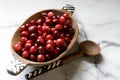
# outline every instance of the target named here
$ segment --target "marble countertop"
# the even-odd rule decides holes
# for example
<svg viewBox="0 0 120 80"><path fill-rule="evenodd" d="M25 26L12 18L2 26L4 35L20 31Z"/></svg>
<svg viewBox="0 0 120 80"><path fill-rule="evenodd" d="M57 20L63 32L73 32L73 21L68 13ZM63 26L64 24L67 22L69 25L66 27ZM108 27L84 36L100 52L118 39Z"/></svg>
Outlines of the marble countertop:
<svg viewBox="0 0 120 80"><path fill-rule="evenodd" d="M79 26L79 34L78 39L71 51L68 53L72 53L78 49L78 43L83 42L81 41L86 40L85 35L86 34L88 39L94 41L99 44L101 48L101 52L99 56L93 57L86 57L78 59L60 67L50 71L35 78L32 80L120 80L120 0L56 0L6 0L0 0L0 53L0 70L1 68L0 75L0 80L25 80L24 75L34 69L32 66L28 66L22 73L16 76L12 76L7 73L6 68L8 62L13 59L12 53L10 49L10 41L12 36L14 32L23 21L32 14L38 11L51 8L60 9L66 4L70 4L74 5L76 9L73 16L75 17Z"/></svg>

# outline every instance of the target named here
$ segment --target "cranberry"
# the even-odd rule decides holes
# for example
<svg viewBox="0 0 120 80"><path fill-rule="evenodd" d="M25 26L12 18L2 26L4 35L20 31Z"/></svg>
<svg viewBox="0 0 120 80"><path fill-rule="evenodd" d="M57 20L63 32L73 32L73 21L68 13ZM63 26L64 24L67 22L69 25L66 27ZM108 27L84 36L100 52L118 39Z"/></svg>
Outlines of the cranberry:
<svg viewBox="0 0 120 80"><path fill-rule="evenodd" d="M22 52L25 51L27 50L24 48L22 48Z"/></svg>
<svg viewBox="0 0 120 80"><path fill-rule="evenodd" d="M65 39L68 44L69 44L71 40L70 37L66 36Z"/></svg>
<svg viewBox="0 0 120 80"><path fill-rule="evenodd" d="M26 43L27 39L26 37L21 37L20 40L23 44Z"/></svg>
<svg viewBox="0 0 120 80"><path fill-rule="evenodd" d="M69 17L66 22L66 25L69 27L73 26L72 25L72 21Z"/></svg>
<svg viewBox="0 0 120 80"><path fill-rule="evenodd" d="M53 34L55 39L59 38L60 34L58 31L55 31Z"/></svg>
<svg viewBox="0 0 120 80"><path fill-rule="evenodd" d="M43 31L41 32L45 32L49 33L51 28L50 26L42 26L41 30Z"/></svg>
<svg viewBox="0 0 120 80"><path fill-rule="evenodd" d="M35 25L33 25L29 27L28 30L29 33L36 33L37 31L37 26Z"/></svg>
<svg viewBox="0 0 120 80"><path fill-rule="evenodd" d="M35 61L36 61L37 57L34 55L30 55L30 60Z"/></svg>
<svg viewBox="0 0 120 80"><path fill-rule="evenodd" d="M66 34L66 37L69 37L71 40L72 36L73 35L68 34Z"/></svg>
<svg viewBox="0 0 120 80"><path fill-rule="evenodd" d="M51 11L49 12L48 12L47 16L50 18L54 16L55 14L55 13Z"/></svg>
<svg viewBox="0 0 120 80"><path fill-rule="evenodd" d="M57 24L59 21L59 19L55 18L51 21L55 24Z"/></svg>
<svg viewBox="0 0 120 80"><path fill-rule="evenodd" d="M28 50L29 50L29 49L32 45L32 43L26 43L24 46L25 49Z"/></svg>
<svg viewBox="0 0 120 80"><path fill-rule="evenodd" d="M58 46L59 47L64 45L65 40L62 38L58 38L56 41L56 46Z"/></svg>
<svg viewBox="0 0 120 80"><path fill-rule="evenodd" d="M42 35L42 37L46 38L44 37L46 37L48 33L46 32L45 31Z"/></svg>
<svg viewBox="0 0 120 80"><path fill-rule="evenodd" d="M38 30L41 30L42 26L43 25L39 25L37 26Z"/></svg>
<svg viewBox="0 0 120 80"><path fill-rule="evenodd" d="M38 54L37 59L38 62L42 62L45 61L45 56L42 54Z"/></svg>
<svg viewBox="0 0 120 80"><path fill-rule="evenodd" d="M20 28L20 32L25 31L27 31L27 27L24 25L23 24Z"/></svg>
<svg viewBox="0 0 120 80"><path fill-rule="evenodd" d="M38 49L37 49L39 54L45 53L45 49L44 46L39 46Z"/></svg>
<svg viewBox="0 0 120 80"><path fill-rule="evenodd" d="M69 15L68 13L64 13L63 15L66 19L67 17L68 19Z"/></svg>
<svg viewBox="0 0 120 80"><path fill-rule="evenodd" d="M22 45L18 44L15 44L14 47L13 47L16 52L20 52L22 49Z"/></svg>
<svg viewBox="0 0 120 80"><path fill-rule="evenodd" d="M60 23L65 24L66 22L66 20L64 16L60 16L59 21Z"/></svg>
<svg viewBox="0 0 120 80"><path fill-rule="evenodd" d="M49 39L49 40L46 41L46 44L50 44L54 45L54 41Z"/></svg>
<svg viewBox="0 0 120 80"><path fill-rule="evenodd" d="M52 23L52 19L49 19L49 18L45 20L45 22L47 25L51 25Z"/></svg>
<svg viewBox="0 0 120 80"><path fill-rule="evenodd" d="M74 33L74 32L73 28L69 28L68 31L69 34L73 35Z"/></svg>
<svg viewBox="0 0 120 80"><path fill-rule="evenodd" d="M53 34L56 30L55 28L51 28L51 31L49 31Z"/></svg>
<svg viewBox="0 0 120 80"><path fill-rule="evenodd" d="M46 12L42 12L41 15L41 17L46 17L47 15L47 13Z"/></svg>
<svg viewBox="0 0 120 80"><path fill-rule="evenodd" d="M61 24L57 24L55 27L55 29L59 31L62 30L62 25Z"/></svg>
<svg viewBox="0 0 120 80"><path fill-rule="evenodd" d="M22 53L22 57L28 59L30 55L29 51L23 51Z"/></svg>
<svg viewBox="0 0 120 80"><path fill-rule="evenodd" d="M26 23L25 25L27 28L31 26L31 24L30 23Z"/></svg>
<svg viewBox="0 0 120 80"><path fill-rule="evenodd" d="M54 50L54 45L52 44L46 44L46 51L51 52Z"/></svg>
<svg viewBox="0 0 120 80"><path fill-rule="evenodd" d="M50 39L53 40L54 39L53 35L49 34L48 34L45 39L46 41Z"/></svg>
<svg viewBox="0 0 120 80"><path fill-rule="evenodd" d="M60 34L61 39L62 38L65 38L65 33L64 32Z"/></svg>
<svg viewBox="0 0 120 80"><path fill-rule="evenodd" d="M48 62L51 58L50 54L45 54L45 57Z"/></svg>
<svg viewBox="0 0 120 80"><path fill-rule="evenodd" d="M33 25L36 25L37 21L36 20L32 20L29 22Z"/></svg>
<svg viewBox="0 0 120 80"><path fill-rule="evenodd" d="M38 35L41 36L42 35L42 31L40 30L38 30Z"/></svg>
<svg viewBox="0 0 120 80"><path fill-rule="evenodd" d="M26 43L31 43L33 46L33 40L27 40Z"/></svg>
<svg viewBox="0 0 120 80"><path fill-rule="evenodd" d="M28 37L29 35L28 31L22 31L21 34L21 36Z"/></svg>
<svg viewBox="0 0 120 80"><path fill-rule="evenodd" d="M37 24L40 25L42 25L44 23L44 19L42 18L41 18L37 20Z"/></svg>
<svg viewBox="0 0 120 80"><path fill-rule="evenodd" d="M58 50L55 49L51 54L53 58L56 58L58 55Z"/></svg>
<svg viewBox="0 0 120 80"><path fill-rule="evenodd" d="M37 37L37 34L33 33L31 33L29 37L31 40L36 41Z"/></svg>
<svg viewBox="0 0 120 80"><path fill-rule="evenodd" d="M37 47L35 46L31 46L30 49L30 53L32 54L36 54L37 50Z"/></svg>
<svg viewBox="0 0 120 80"><path fill-rule="evenodd" d="M24 45L21 41L18 41L17 44Z"/></svg>
<svg viewBox="0 0 120 80"><path fill-rule="evenodd" d="M45 37L39 36L38 37L36 41L37 44L39 45L43 45L45 43L44 38Z"/></svg>

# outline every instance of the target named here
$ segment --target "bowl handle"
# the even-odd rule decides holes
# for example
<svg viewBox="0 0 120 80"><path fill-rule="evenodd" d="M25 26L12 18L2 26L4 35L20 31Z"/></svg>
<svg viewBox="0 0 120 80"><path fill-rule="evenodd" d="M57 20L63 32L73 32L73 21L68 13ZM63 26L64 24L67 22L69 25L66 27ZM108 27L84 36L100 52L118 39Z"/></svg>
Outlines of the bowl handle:
<svg viewBox="0 0 120 80"><path fill-rule="evenodd" d="M12 75L16 75L23 71L27 66L27 64L25 64L22 62L16 59L15 59L13 60L12 60L8 63L7 68L7 72Z"/></svg>
<svg viewBox="0 0 120 80"><path fill-rule="evenodd" d="M71 16L74 12L75 10L75 7L73 5L67 4L64 6L63 6L62 10L67 10Z"/></svg>

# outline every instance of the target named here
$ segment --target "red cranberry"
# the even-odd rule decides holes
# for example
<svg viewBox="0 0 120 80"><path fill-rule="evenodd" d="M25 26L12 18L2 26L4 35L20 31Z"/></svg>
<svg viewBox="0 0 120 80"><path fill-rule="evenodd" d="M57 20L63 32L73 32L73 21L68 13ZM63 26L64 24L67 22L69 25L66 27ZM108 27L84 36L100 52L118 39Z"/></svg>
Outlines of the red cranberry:
<svg viewBox="0 0 120 80"><path fill-rule="evenodd" d="M46 32L45 31L42 35L43 38L44 36L44 38L49 34Z"/></svg>
<svg viewBox="0 0 120 80"><path fill-rule="evenodd" d="M23 44L26 43L27 39L26 37L21 37L20 40Z"/></svg>
<svg viewBox="0 0 120 80"><path fill-rule="evenodd" d="M71 40L70 37L66 36L65 39L68 44L69 44Z"/></svg>
<svg viewBox="0 0 120 80"><path fill-rule="evenodd" d="M67 17L68 19L69 15L68 13L64 13L63 15L66 19Z"/></svg>
<svg viewBox="0 0 120 80"><path fill-rule="evenodd" d="M40 29L41 31L42 26L43 25L39 25L37 26L39 31Z"/></svg>
<svg viewBox="0 0 120 80"><path fill-rule="evenodd" d="M24 46L25 49L28 50L29 50L29 49L32 45L32 43L26 43Z"/></svg>
<svg viewBox="0 0 120 80"><path fill-rule="evenodd" d="M40 25L42 25L44 22L43 18L41 18L37 20L37 24Z"/></svg>
<svg viewBox="0 0 120 80"><path fill-rule="evenodd" d="M65 33L61 33L60 36L61 38L65 38Z"/></svg>
<svg viewBox="0 0 120 80"><path fill-rule="evenodd" d="M20 32L25 31L27 31L27 27L24 25L23 24L20 28Z"/></svg>
<svg viewBox="0 0 120 80"><path fill-rule="evenodd" d="M31 40L36 41L37 37L38 36L34 33L31 33L29 37Z"/></svg>
<svg viewBox="0 0 120 80"><path fill-rule="evenodd" d="M64 45L65 40L62 38L58 38L56 41L56 46L60 46L59 47Z"/></svg>
<svg viewBox="0 0 120 80"><path fill-rule="evenodd" d="M59 38L60 34L58 31L55 31L53 34L55 39Z"/></svg>
<svg viewBox="0 0 120 80"><path fill-rule="evenodd" d="M22 49L22 45L18 44L15 44L14 47L13 47L16 52L20 52Z"/></svg>
<svg viewBox="0 0 120 80"><path fill-rule="evenodd" d="M36 41L37 44L39 45L43 45L45 43L44 38L45 37L39 36L38 37Z"/></svg>
<svg viewBox="0 0 120 80"><path fill-rule="evenodd" d="M37 47L36 46L32 46L31 48L30 46L30 53L32 54L36 54L37 50Z"/></svg>
<svg viewBox="0 0 120 80"><path fill-rule="evenodd" d="M41 54L45 53L45 49L44 46L39 46L38 49L37 49L39 54Z"/></svg>
<svg viewBox="0 0 120 80"><path fill-rule="evenodd" d="M51 54L53 58L56 58L58 55L59 54L57 50L55 49Z"/></svg>
<svg viewBox="0 0 120 80"><path fill-rule="evenodd" d="M35 25L33 25L29 27L28 30L29 33L36 33L37 31L37 26Z"/></svg>
<svg viewBox="0 0 120 80"><path fill-rule="evenodd" d="M25 44L20 41L18 41L17 44L23 45Z"/></svg>
<svg viewBox="0 0 120 80"><path fill-rule="evenodd" d="M51 21L55 24L57 24L59 21L59 19L55 18Z"/></svg>
<svg viewBox="0 0 120 80"><path fill-rule="evenodd" d="M51 11L49 12L48 12L47 16L50 18L54 16L55 14L55 13Z"/></svg>
<svg viewBox="0 0 120 80"><path fill-rule="evenodd" d="M46 41L50 39L51 40L55 39L54 38L53 35L49 34L48 34L45 39Z"/></svg>
<svg viewBox="0 0 120 80"><path fill-rule="evenodd" d="M46 17L47 15L46 11L45 13L44 11L42 14L41 12L41 17Z"/></svg>
<svg viewBox="0 0 120 80"><path fill-rule="evenodd" d="M46 41L46 44L53 44L54 46L54 41L49 39L49 40Z"/></svg>
<svg viewBox="0 0 120 80"><path fill-rule="evenodd" d="M22 52L25 51L27 50L24 48L22 48Z"/></svg>
<svg viewBox="0 0 120 80"><path fill-rule="evenodd" d="M52 24L52 19L49 19L49 18L45 20L45 23L48 25Z"/></svg>
<svg viewBox="0 0 120 80"><path fill-rule="evenodd" d="M46 51L51 52L54 50L54 45L52 44L46 44Z"/></svg>
<svg viewBox="0 0 120 80"><path fill-rule="evenodd" d="M28 31L22 31L21 34L21 36L28 37L29 35Z"/></svg>
<svg viewBox="0 0 120 80"><path fill-rule="evenodd" d="M56 30L55 28L51 28L51 31L49 31L53 34Z"/></svg>
<svg viewBox="0 0 120 80"><path fill-rule="evenodd" d="M45 32L49 33L51 28L50 26L42 26L41 30L43 31L41 32Z"/></svg>
<svg viewBox="0 0 120 80"><path fill-rule="evenodd" d="M69 17L66 22L66 25L69 27L73 26L72 25L72 21Z"/></svg>
<svg viewBox="0 0 120 80"><path fill-rule="evenodd" d="M33 25L36 25L37 21L36 20L32 20L29 22Z"/></svg>
<svg viewBox="0 0 120 80"><path fill-rule="evenodd" d="M27 40L26 43L31 43L33 46L33 40Z"/></svg>
<svg viewBox="0 0 120 80"><path fill-rule="evenodd" d="M50 54L45 54L45 57L48 62L51 58Z"/></svg>
<svg viewBox="0 0 120 80"><path fill-rule="evenodd" d="M42 35L42 31L40 30L38 30L38 35L41 36Z"/></svg>
<svg viewBox="0 0 120 80"><path fill-rule="evenodd" d="M22 57L28 59L30 55L29 51L23 51L22 53Z"/></svg>
<svg viewBox="0 0 120 80"><path fill-rule="evenodd" d="M55 29L59 31L62 30L62 25L61 24L57 24L55 27Z"/></svg>
<svg viewBox="0 0 120 80"><path fill-rule="evenodd" d="M59 21L60 23L65 24L66 22L66 20L64 16L60 16Z"/></svg>
<svg viewBox="0 0 120 80"><path fill-rule="evenodd" d="M25 25L27 28L31 26L31 24L30 23L26 23Z"/></svg>
<svg viewBox="0 0 120 80"><path fill-rule="evenodd" d="M73 35L74 33L74 32L73 28L69 28L68 31L69 34Z"/></svg>
<svg viewBox="0 0 120 80"><path fill-rule="evenodd" d="M66 34L66 37L69 37L71 40L72 36L73 35L68 34Z"/></svg>
<svg viewBox="0 0 120 80"><path fill-rule="evenodd" d="M36 61L37 57L34 55L30 55L30 60L35 61Z"/></svg>
<svg viewBox="0 0 120 80"><path fill-rule="evenodd" d="M45 56L42 54L38 54L37 59L38 62L42 62L45 61Z"/></svg>

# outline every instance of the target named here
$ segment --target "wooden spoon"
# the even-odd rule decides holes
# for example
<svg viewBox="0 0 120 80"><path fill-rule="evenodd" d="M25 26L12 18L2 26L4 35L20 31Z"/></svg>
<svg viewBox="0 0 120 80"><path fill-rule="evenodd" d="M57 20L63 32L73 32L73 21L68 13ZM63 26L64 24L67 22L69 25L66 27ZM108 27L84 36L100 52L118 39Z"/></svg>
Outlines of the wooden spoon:
<svg viewBox="0 0 120 80"><path fill-rule="evenodd" d="M79 58L86 56L95 56L99 54L101 49L100 49L99 45L92 41L88 40L85 40L87 41L82 41L84 42L80 43L79 47L79 51L78 51L67 56L63 58L61 59L63 60L59 60L51 64L44 66L40 67L40 68L33 71L28 74L25 75L27 79L30 79L35 77L43 73L55 68L62 65L72 61Z"/></svg>

